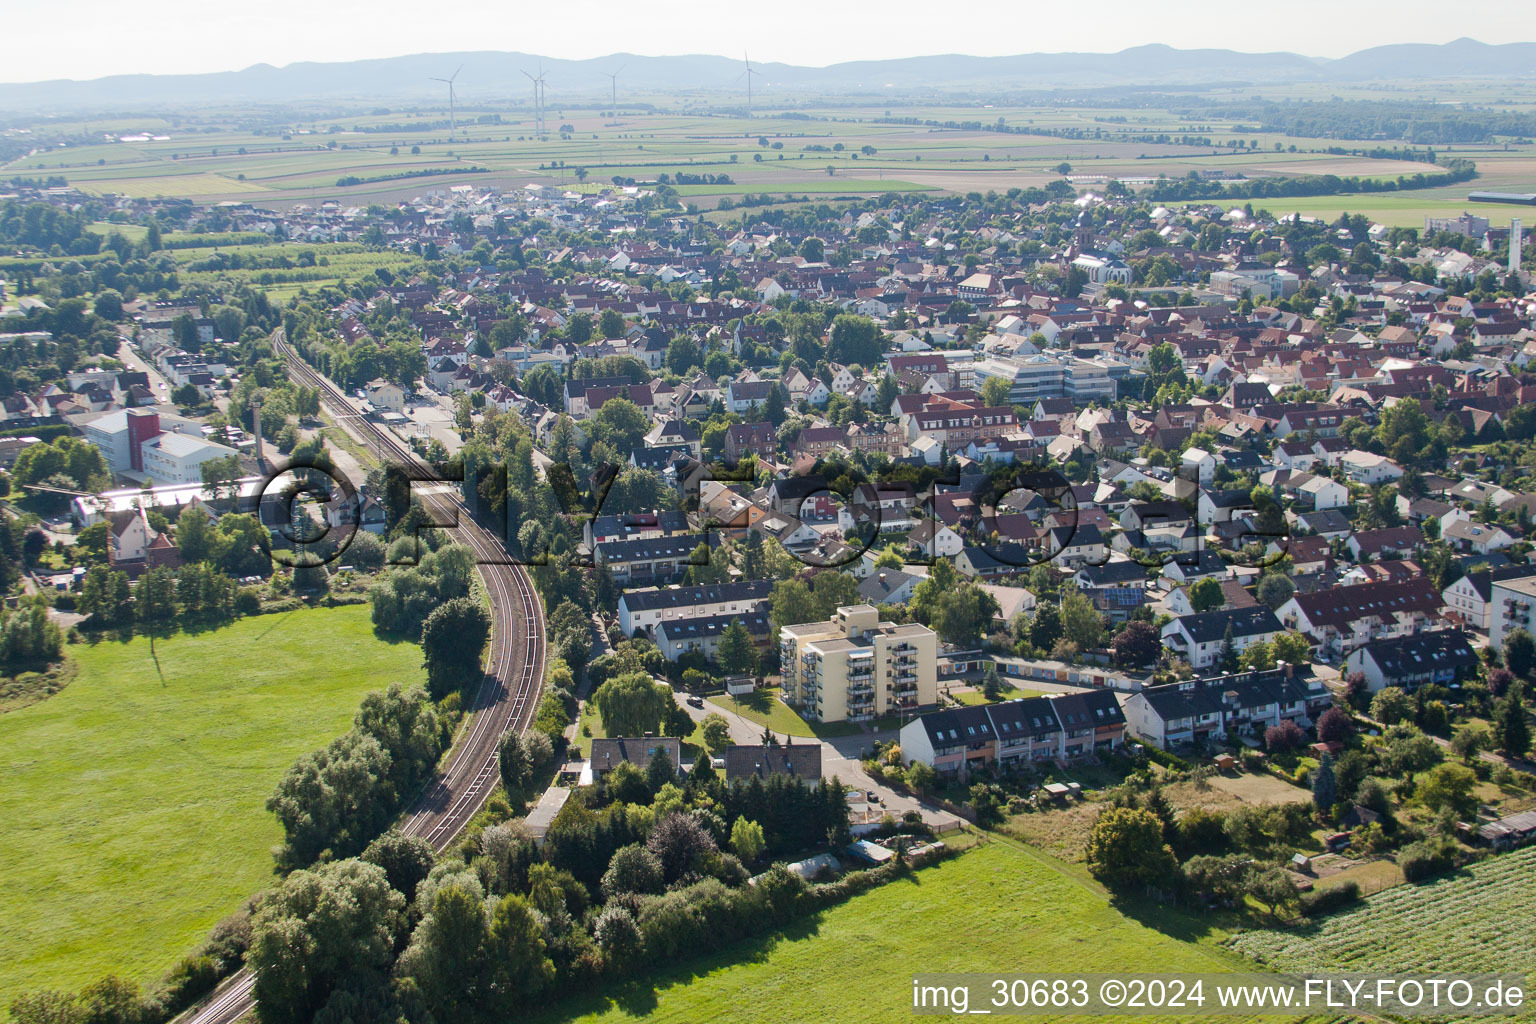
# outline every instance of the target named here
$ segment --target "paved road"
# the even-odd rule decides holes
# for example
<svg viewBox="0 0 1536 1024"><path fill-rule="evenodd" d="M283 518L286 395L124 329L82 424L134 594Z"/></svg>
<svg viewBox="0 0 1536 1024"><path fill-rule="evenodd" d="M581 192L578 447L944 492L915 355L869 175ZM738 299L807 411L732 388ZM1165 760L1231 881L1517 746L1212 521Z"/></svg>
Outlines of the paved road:
<svg viewBox="0 0 1536 1024"><path fill-rule="evenodd" d="M138 371L147 373L151 388L160 402L169 403L171 387L165 377L134 349L129 341L124 339L120 344L116 357L123 362L129 371Z"/></svg>
<svg viewBox="0 0 1536 1024"><path fill-rule="evenodd" d="M545 655L543 603L522 566L495 564L507 554L499 539L466 515L459 515L455 538L475 550L481 579L492 606L492 637L485 677L468 709L471 715L456 744L433 779L401 820L402 832L423 837L441 853L482 806L498 780L496 746L507 728L528 728L542 688ZM423 467L396 438L357 415L345 394L287 350L280 330L273 335L274 348L289 359L290 373L303 383L320 388L323 401L346 429L383 460L398 462L414 476L423 475ZM243 970L220 985L202 1005L182 1017L191 1024L229 1024L254 1010L254 972ZM423 503L440 515L459 504L456 492L439 487L423 494Z"/></svg>

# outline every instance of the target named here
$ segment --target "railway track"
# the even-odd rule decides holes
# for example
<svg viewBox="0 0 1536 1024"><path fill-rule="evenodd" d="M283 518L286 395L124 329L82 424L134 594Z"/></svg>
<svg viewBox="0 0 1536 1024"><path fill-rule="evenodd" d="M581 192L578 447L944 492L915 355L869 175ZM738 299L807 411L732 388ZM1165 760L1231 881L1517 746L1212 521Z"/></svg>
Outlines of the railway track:
<svg viewBox="0 0 1536 1024"><path fill-rule="evenodd" d="M475 522L456 496L440 491L421 494L422 503L444 522L456 517L455 539L468 545L476 555L479 574L492 607L492 632L486 674L469 707L470 724L443 767L401 819L402 833L423 838L440 854L484 804L499 777L496 750L499 739L508 728L528 729L536 710L544 674L545 657L543 604L523 566L496 564L507 556L501 540ZM318 390L322 405L383 462L400 464L414 480L435 480L423 462L394 435L358 414L338 387L303 361L286 343L280 328L273 336L274 349L286 359L293 379ZM182 1024L231 1024L254 1009L255 973L246 968L222 983L202 1006L181 1016Z"/></svg>

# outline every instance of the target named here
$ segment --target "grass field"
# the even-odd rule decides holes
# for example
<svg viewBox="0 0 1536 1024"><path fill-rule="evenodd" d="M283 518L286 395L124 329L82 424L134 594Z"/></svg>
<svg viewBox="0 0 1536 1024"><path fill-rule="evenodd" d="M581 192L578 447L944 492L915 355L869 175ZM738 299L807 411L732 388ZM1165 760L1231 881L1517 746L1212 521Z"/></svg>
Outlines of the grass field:
<svg viewBox="0 0 1536 1024"><path fill-rule="evenodd" d="M212 924L273 880L271 851L281 832L263 803L293 759L345 732L364 694L394 682L421 681L419 647L376 640L366 605L253 617L205 634L70 646L80 672L66 689L44 702L0 717L0 855L8 876L0 892L0 1013L17 993L43 987L75 989L110 971L148 984L198 945Z"/></svg>
<svg viewBox="0 0 1536 1024"><path fill-rule="evenodd" d="M1274 929L1245 932L1232 939L1232 947L1277 971L1337 970L1410 972L1515 973L1536 978L1536 883L1536 846L1477 863L1464 871L1425 884L1397 886L1305 929Z"/></svg>
<svg viewBox="0 0 1536 1024"><path fill-rule="evenodd" d="M917 972L1086 972L1115 970L1217 972L1233 970L1240 961L1215 945L1219 933L1167 935L1119 911L1098 887L1059 871L1048 859L997 841L838 905L775 936L746 942L608 995L567 1002L537 1020L605 1024L631 1020L661 1024L730 1021L734 1024L855 1024L898 1020L911 1014L911 977Z"/></svg>

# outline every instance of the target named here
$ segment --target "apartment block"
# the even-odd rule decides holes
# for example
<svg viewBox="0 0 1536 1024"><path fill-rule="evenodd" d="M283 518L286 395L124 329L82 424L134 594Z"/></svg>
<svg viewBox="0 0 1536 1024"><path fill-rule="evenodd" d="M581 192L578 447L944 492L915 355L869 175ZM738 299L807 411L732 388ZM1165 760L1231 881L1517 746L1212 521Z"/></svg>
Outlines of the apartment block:
<svg viewBox="0 0 1536 1024"><path fill-rule="evenodd" d="M1489 625L1489 646L1497 650L1502 649L1507 636L1519 628L1536 635L1536 577L1526 577L1493 582L1491 586Z"/></svg>
<svg viewBox="0 0 1536 1024"><path fill-rule="evenodd" d="M937 634L923 625L880 622L877 609L869 605L840 606L830 621L783 626L780 633L783 698L810 719L823 722L868 720L879 716L933 704L937 701Z"/></svg>

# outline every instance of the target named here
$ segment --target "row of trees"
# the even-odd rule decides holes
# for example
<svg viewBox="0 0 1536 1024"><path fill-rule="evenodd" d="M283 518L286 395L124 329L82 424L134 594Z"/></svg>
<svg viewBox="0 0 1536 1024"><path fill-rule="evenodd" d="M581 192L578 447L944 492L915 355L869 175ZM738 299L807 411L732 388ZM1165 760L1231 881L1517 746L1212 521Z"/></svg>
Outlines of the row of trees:
<svg viewBox="0 0 1536 1024"><path fill-rule="evenodd" d="M394 686L366 697L350 731L319 750L303 756L288 771L266 804L284 829L284 842L276 857L284 867L297 867L324 859L354 856L383 831L405 801L413 796L434 767L450 739L448 723L437 713L424 690Z"/></svg>

